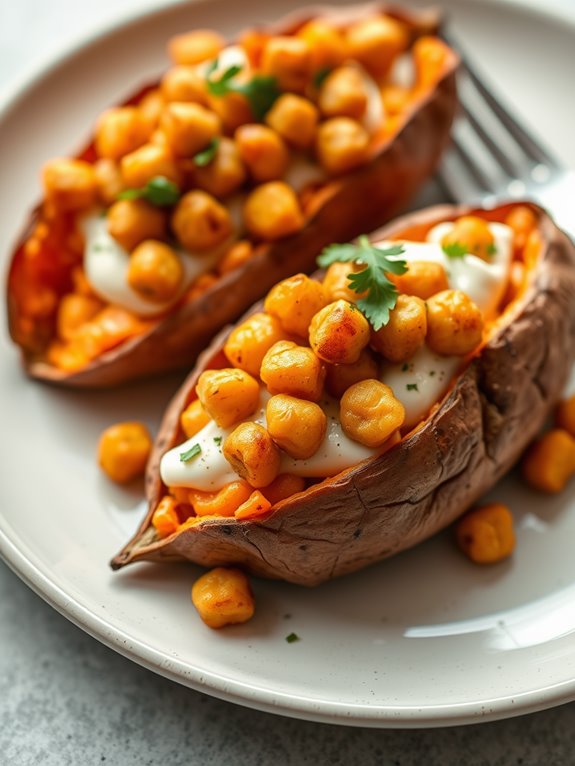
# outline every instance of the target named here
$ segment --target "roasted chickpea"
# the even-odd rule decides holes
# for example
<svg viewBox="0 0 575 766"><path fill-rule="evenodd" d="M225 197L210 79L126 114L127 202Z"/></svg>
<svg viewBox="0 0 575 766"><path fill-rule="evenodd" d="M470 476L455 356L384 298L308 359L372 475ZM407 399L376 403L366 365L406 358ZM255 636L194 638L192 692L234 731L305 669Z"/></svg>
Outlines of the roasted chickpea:
<svg viewBox="0 0 575 766"><path fill-rule="evenodd" d="M471 299L464 292L457 290L446 290L431 297L427 302L427 321L428 325L427 342L431 350L441 355L450 355L463 356L474 350L481 343L484 322L481 311Z"/></svg>
<svg viewBox="0 0 575 766"><path fill-rule="evenodd" d="M193 31L177 35L170 39L168 45L168 52L171 59L178 65L194 65L210 59L216 58L225 45L225 39L217 32L210 29L198 29Z"/></svg>
<svg viewBox="0 0 575 766"><path fill-rule="evenodd" d="M233 516L235 512L251 495L253 488L246 482L242 480L229 482L220 490L216 492L205 492L197 490L190 490L188 497L189 501L193 508L197 516Z"/></svg>
<svg viewBox="0 0 575 766"><path fill-rule="evenodd" d="M310 51L311 70L314 74L324 69L338 67L347 56L347 46L343 35L338 29L327 22L319 19L313 19L298 30L297 35L307 43Z"/></svg>
<svg viewBox="0 0 575 766"><path fill-rule="evenodd" d="M314 401L318 401L321 396L325 377L325 367L311 349L297 345L289 341L281 341L273 345L265 355L260 370L260 376L271 394L278 394L283 393L303 399Z"/></svg>
<svg viewBox="0 0 575 766"><path fill-rule="evenodd" d="M264 357L268 350L277 342L289 339L280 322L275 316L261 312L253 315L232 330L224 346L224 352L232 365L247 372L255 377L259 376L261 365Z"/></svg>
<svg viewBox="0 0 575 766"><path fill-rule="evenodd" d="M354 384L348 388L341 398L340 407L340 420L344 431L348 437L370 448L375 449L382 446L388 438L402 426L405 418L405 410L400 401L396 399L391 388L375 379L367 379Z"/></svg>
<svg viewBox="0 0 575 766"><path fill-rule="evenodd" d="M266 123L289 143L297 148L306 149L312 146L316 137L319 118L319 111L309 100L291 93L281 94L266 115L265 119Z"/></svg>
<svg viewBox="0 0 575 766"><path fill-rule="evenodd" d="M164 177L178 184L180 183L180 173L168 147L149 143L131 153L124 156L121 161L121 173L125 186L131 188L142 188L151 180L156 177Z"/></svg>
<svg viewBox="0 0 575 766"><path fill-rule="evenodd" d="M364 163L368 157L369 137L366 131L358 122L347 117L336 117L325 121L319 126L316 144L317 155L322 166L329 172L335 174L346 173Z"/></svg>
<svg viewBox="0 0 575 766"><path fill-rule="evenodd" d="M246 97L242 93L232 92L221 96L209 96L209 106L220 118L226 133L232 134L242 125L254 122L255 116Z"/></svg>
<svg viewBox="0 0 575 766"><path fill-rule="evenodd" d="M161 92L159 88L154 88L146 93L138 103L137 107L140 112L148 124L150 131L153 131L157 126L165 103Z"/></svg>
<svg viewBox="0 0 575 766"><path fill-rule="evenodd" d="M263 489L263 493L272 506L278 503L282 500L292 496L294 494L301 492L305 489L305 478L292 474L279 474L274 481Z"/></svg>
<svg viewBox="0 0 575 766"><path fill-rule="evenodd" d="M488 222L476 216L463 216L456 221L452 229L442 240L442 246L459 245L466 247L468 252L488 262L493 254L495 245L495 240L489 226Z"/></svg>
<svg viewBox="0 0 575 766"><path fill-rule="evenodd" d="M196 167L194 177L197 186L215 197L223 198L238 190L246 180L247 174L237 145L231 138L221 137L213 160L203 167Z"/></svg>
<svg viewBox="0 0 575 766"><path fill-rule="evenodd" d="M58 306L57 321L57 333L58 337L64 340L71 340L80 326L89 321L103 308L102 302L96 297L74 293L70 293L62 297Z"/></svg>
<svg viewBox="0 0 575 766"><path fill-rule="evenodd" d="M275 240L297 232L304 226L304 220L297 196L291 187L282 181L272 181L255 188L248 196L243 209L244 222L249 232L255 237L265 240Z"/></svg>
<svg viewBox="0 0 575 766"><path fill-rule="evenodd" d="M184 433L187 438L194 436L206 426L210 421L210 417L203 407L198 398L187 406L180 416L180 424Z"/></svg>
<svg viewBox="0 0 575 766"><path fill-rule="evenodd" d="M321 283L302 274L298 274L284 280L273 287L265 299L264 308L270 314L278 318L285 331L306 338L308 337L309 327L312 317L328 303L328 299Z"/></svg>
<svg viewBox="0 0 575 766"><path fill-rule="evenodd" d="M264 487L273 481L279 473L281 457L280 451L272 439L268 431L260 424L253 422L244 422L237 426L234 430L224 441L222 451L224 456L238 475L246 480L254 488Z"/></svg>
<svg viewBox="0 0 575 766"><path fill-rule="evenodd" d="M458 522L455 529L457 545L474 562L480 564L489 564L496 563L510 556L515 546L515 538L513 526L513 517L508 507L500 503L493 503L473 509L463 516Z"/></svg>
<svg viewBox="0 0 575 766"><path fill-rule="evenodd" d="M211 628L218 629L230 624L244 623L253 617L255 609L254 599L246 575L238 569L217 567L208 572L198 579L192 588L192 601L203 622Z"/></svg>
<svg viewBox="0 0 575 766"><path fill-rule="evenodd" d="M259 183L280 179L286 171L289 163L289 153L284 141L278 133L263 125L255 124L249 124L239 127L235 134L235 140L241 158L247 167L252 179Z"/></svg>
<svg viewBox="0 0 575 766"><path fill-rule="evenodd" d="M167 220L165 212L141 199L129 200L117 200L107 211L107 228L109 233L123 248L129 252L146 239L162 239L166 233Z"/></svg>
<svg viewBox="0 0 575 766"><path fill-rule="evenodd" d="M403 362L411 358L414 354L424 343L427 331L427 324L426 307L424 301L416 296L398 295L395 308L390 311L388 323L376 331L372 331L370 345L389 361L395 363Z"/></svg>
<svg viewBox="0 0 575 766"><path fill-rule="evenodd" d="M210 250L221 244L232 235L233 228L232 223L228 210L213 197L203 191L195 190L185 194L179 201L172 216L172 227L180 243L187 249L191 251L203 251Z"/></svg>
<svg viewBox="0 0 575 766"><path fill-rule="evenodd" d="M515 206L505 218L504 223L512 229L514 234L514 248L516 253L520 253L525 246L528 237L537 225L537 218L534 212L528 207L520 205L521 206Z"/></svg>
<svg viewBox="0 0 575 766"><path fill-rule="evenodd" d="M333 263L328 268L325 276L323 282L324 289L331 301L342 299L352 303L363 297L365 297L366 293L357 293L350 288L349 277L352 273L357 273L365 268L364 265L351 263Z"/></svg>
<svg viewBox="0 0 575 766"><path fill-rule="evenodd" d="M401 275L388 275L390 279L396 286L399 293L404 293L411 296L415 296L423 300L426 300L437 293L448 289L449 287L446 271L442 265L434 262L416 261L412 261L407 264L407 271Z"/></svg>
<svg viewBox="0 0 575 766"><path fill-rule="evenodd" d="M152 525L156 531L158 537L162 539L167 537L177 531L180 523L177 511L177 500L169 495L165 495L161 499L153 513L152 518Z"/></svg>
<svg viewBox="0 0 575 766"><path fill-rule="evenodd" d="M270 397L266 406L266 419L268 431L275 443L291 457L295 459L309 459L317 452L325 436L327 425L327 418L321 407L316 403L283 394Z"/></svg>
<svg viewBox="0 0 575 766"><path fill-rule="evenodd" d="M362 350L359 358L355 363L349 364L327 365L326 386L328 393L339 399L351 385L366 379L374 379L378 377L379 369L379 365L373 353L367 348Z"/></svg>
<svg viewBox="0 0 575 766"><path fill-rule="evenodd" d="M343 66L332 71L326 78L320 87L318 103L323 114L328 117L344 116L359 120L363 117L368 105L368 97L364 77L358 68L351 66Z"/></svg>
<svg viewBox="0 0 575 766"><path fill-rule="evenodd" d="M160 120L160 127L166 138L167 143L174 155L178 157L190 157L205 149L212 139L219 135L221 131L221 122L216 114L197 103L173 102L166 105L162 112Z"/></svg>
<svg viewBox="0 0 575 766"><path fill-rule="evenodd" d="M143 298L151 302L164 303L175 299L181 291L184 274L181 262L173 248L164 243L149 239L139 244L133 251L131 255L127 273L127 281L130 287L134 290Z"/></svg>
<svg viewBox="0 0 575 766"><path fill-rule="evenodd" d="M571 436L575 437L575 395L561 401L558 406L555 413L555 421L558 426L568 432Z"/></svg>
<svg viewBox="0 0 575 766"><path fill-rule="evenodd" d="M99 119L95 131L95 148L100 157L117 160L134 151L146 143L151 133L151 128L143 113L135 106L125 106L111 109L104 112Z"/></svg>
<svg viewBox="0 0 575 766"><path fill-rule="evenodd" d="M275 77L281 90L299 93L304 92L311 76L311 52L308 43L303 39L293 36L277 36L270 39L265 45L262 53L261 68L264 73Z"/></svg>
<svg viewBox="0 0 575 766"><path fill-rule="evenodd" d="M204 409L215 422L222 428L226 428L253 414L259 405L260 397L260 388L258 382L250 375L242 370L233 368L225 368L216 370L206 370L199 376L196 393Z"/></svg>
<svg viewBox="0 0 575 766"><path fill-rule="evenodd" d="M208 94L205 80L197 71L194 67L184 66L175 66L168 70L161 81L160 88L162 96L165 102L192 102L207 106L210 100Z"/></svg>
<svg viewBox="0 0 575 766"><path fill-rule="evenodd" d="M100 438L98 450L98 458L100 466L110 479L118 483L126 483L143 474L152 446L152 441L146 426L139 422L123 422L111 426L104 431Z"/></svg>
<svg viewBox="0 0 575 766"><path fill-rule="evenodd" d="M92 206L96 201L98 191L96 174L92 165L84 161L71 159L55 159L45 165L42 174L43 186L47 199L59 210L77 211Z"/></svg>
<svg viewBox="0 0 575 766"><path fill-rule="evenodd" d="M231 245L222 258L218 263L218 270L221 275L226 274L238 268L248 261L254 253L254 249L251 243L247 240L241 240Z"/></svg>
<svg viewBox="0 0 575 766"><path fill-rule="evenodd" d="M99 198L104 204L109 205L116 201L119 194L123 191L124 187L119 165L114 160L106 159L100 159L93 164Z"/></svg>
<svg viewBox="0 0 575 766"><path fill-rule="evenodd" d="M360 62L376 79L380 79L388 73L396 57L408 47L409 37L406 27L400 22L388 16L384 15L363 20L351 25L347 32L347 41L350 57Z"/></svg>
<svg viewBox="0 0 575 766"><path fill-rule="evenodd" d="M321 310L312 318L309 331L309 340L311 347L318 357L331 364L348 364L355 363L359 358L361 352L369 342L370 334L370 326L367 320L355 305L343 300L339 300L329 304Z"/></svg>
<svg viewBox="0 0 575 766"><path fill-rule="evenodd" d="M426 90L434 86L444 71L445 63L450 54L450 50L447 45L437 37L433 36L422 36L413 44L412 53L415 69L415 85L418 90Z"/></svg>
<svg viewBox="0 0 575 766"><path fill-rule="evenodd" d="M575 473L575 439L567 431L560 428L554 428L546 433L531 445L523 459L522 466L523 477L529 485L543 492L554 494L562 491Z"/></svg>

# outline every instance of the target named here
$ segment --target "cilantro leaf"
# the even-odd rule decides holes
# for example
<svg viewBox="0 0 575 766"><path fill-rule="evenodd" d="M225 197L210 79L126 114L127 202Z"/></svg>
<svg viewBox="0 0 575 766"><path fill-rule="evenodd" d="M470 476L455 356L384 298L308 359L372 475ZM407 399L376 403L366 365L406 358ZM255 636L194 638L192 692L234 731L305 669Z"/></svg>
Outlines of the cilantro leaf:
<svg viewBox="0 0 575 766"><path fill-rule="evenodd" d="M180 197L180 190L176 184L164 176L157 176L149 180L144 187L138 188L126 189L118 194L118 199L125 200L143 199L158 207L164 207L176 205Z"/></svg>
<svg viewBox="0 0 575 766"><path fill-rule="evenodd" d="M202 453L202 449L199 443L195 443L191 448L184 452L180 453L180 462L187 462Z"/></svg>
<svg viewBox="0 0 575 766"><path fill-rule="evenodd" d="M406 385L406 389L409 391L419 391L417 383L409 383Z"/></svg>
<svg viewBox="0 0 575 766"><path fill-rule="evenodd" d="M452 242L454 243L442 244L442 249L445 254L450 258L461 258L468 254L469 250L467 246L462 244L458 242Z"/></svg>
<svg viewBox="0 0 575 766"><path fill-rule="evenodd" d="M233 65L223 72L217 79L211 76L217 68L219 60L215 59L207 70L207 89L213 95L221 97L231 93L240 93L246 98L256 119L262 120L280 94L277 79L272 76L255 74L249 81L236 83L235 78L244 68L240 65Z"/></svg>
<svg viewBox="0 0 575 766"><path fill-rule="evenodd" d="M489 256L494 256L497 252L497 247L495 243L491 243L487 245L486 250L486 251Z"/></svg>
<svg viewBox="0 0 575 766"><path fill-rule="evenodd" d="M402 274L407 270L406 261L396 258L405 252L403 246L399 244L382 248L374 247L366 236L360 236L357 244L332 245L324 250L317 260L320 267L326 267L336 262L350 262L364 265L365 268L357 272L350 272L348 279L350 288L358 294L367 293L355 303L376 331L388 323L390 311L395 307L398 293L395 286L388 277L386 273Z"/></svg>
<svg viewBox="0 0 575 766"><path fill-rule="evenodd" d="M295 633L291 632L287 637L286 635L286 642L291 644L300 640L301 640L299 636Z"/></svg>
<svg viewBox="0 0 575 766"><path fill-rule="evenodd" d="M220 137L214 136L206 148L195 155L193 159L196 166L203 167L211 163L215 157L220 143Z"/></svg>

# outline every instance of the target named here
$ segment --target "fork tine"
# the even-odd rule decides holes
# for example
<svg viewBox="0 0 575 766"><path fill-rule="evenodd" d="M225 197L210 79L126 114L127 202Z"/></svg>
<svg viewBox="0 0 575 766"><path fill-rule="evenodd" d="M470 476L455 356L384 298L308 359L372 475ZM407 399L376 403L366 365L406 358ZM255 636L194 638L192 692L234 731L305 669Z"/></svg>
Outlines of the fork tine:
<svg viewBox="0 0 575 766"><path fill-rule="evenodd" d="M460 96L460 106L469 124L473 129L478 137L509 176L514 177L518 174L519 170L516 164L510 160L508 156L499 146L486 129L480 122L472 110L463 98Z"/></svg>

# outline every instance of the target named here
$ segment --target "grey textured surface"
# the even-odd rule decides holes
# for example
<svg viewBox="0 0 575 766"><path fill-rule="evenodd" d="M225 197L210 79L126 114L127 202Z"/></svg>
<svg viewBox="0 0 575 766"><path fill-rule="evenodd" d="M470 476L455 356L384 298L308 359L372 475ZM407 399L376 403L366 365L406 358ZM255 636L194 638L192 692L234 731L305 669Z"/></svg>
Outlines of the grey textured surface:
<svg viewBox="0 0 575 766"><path fill-rule="evenodd" d="M465 764L469 766L566 766L575 762L575 703L541 713L500 722L465 727L407 731L346 728L282 718L225 703L180 686L133 664L82 632L35 595L4 564L0 563L0 765L5 766L94 766L104 764L119 766L258 766L357 765L408 766Z"/></svg>

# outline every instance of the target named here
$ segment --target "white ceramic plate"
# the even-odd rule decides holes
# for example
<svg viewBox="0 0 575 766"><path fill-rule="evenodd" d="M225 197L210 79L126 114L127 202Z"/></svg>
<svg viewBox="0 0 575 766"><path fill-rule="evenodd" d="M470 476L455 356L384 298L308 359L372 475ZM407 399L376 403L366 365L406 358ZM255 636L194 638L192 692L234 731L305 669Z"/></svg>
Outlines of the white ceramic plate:
<svg viewBox="0 0 575 766"><path fill-rule="evenodd" d="M193 567L138 566L114 575L107 567L108 559L122 546L144 511L139 494L113 488L99 474L93 454L101 428L118 419L142 418L154 428L178 380L143 385L131 391L96 393L66 392L27 381L19 370L16 352L3 332L0 342L0 418L2 438L0 553L26 582L67 617L100 640L142 665L184 684L242 704L307 719L372 726L433 726L504 717L542 708L575 698L575 558L571 552L575 531L575 488L556 499L536 498L511 477L491 494L511 504L517 520L518 546L512 561L490 568L476 568L459 555L447 533L403 555L358 574L311 590L275 583L256 581L257 615L250 624L216 633L204 627L190 604L189 589L199 570ZM216 26L229 33L249 22L265 21L272 12L263 0L214 0L170 7L109 29L60 57L6 103L0 120L0 165L3 183L0 235L4 260L28 209L38 197L38 168L47 158L73 150L82 143L97 113L164 68L163 43L174 32L194 26ZM525 117L563 158L575 166L571 93L574 67L575 27L516 4L445 2L460 36ZM274 0L274 17L294 8L291 0ZM302 638L289 645L284 638L293 631Z"/></svg>

